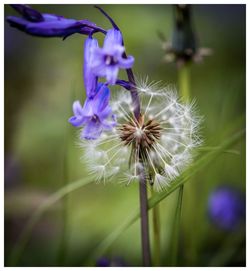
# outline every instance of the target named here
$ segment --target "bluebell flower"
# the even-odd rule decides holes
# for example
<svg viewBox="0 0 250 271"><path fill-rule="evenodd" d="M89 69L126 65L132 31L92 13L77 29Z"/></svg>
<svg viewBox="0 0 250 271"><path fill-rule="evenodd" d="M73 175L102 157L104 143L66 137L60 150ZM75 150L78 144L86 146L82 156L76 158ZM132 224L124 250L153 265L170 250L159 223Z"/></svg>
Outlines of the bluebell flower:
<svg viewBox="0 0 250 271"><path fill-rule="evenodd" d="M108 87L102 83L98 83L96 93L94 97L87 98L83 107L81 105L79 101L75 101L73 104L73 111L74 115L68 120L72 125L78 127L84 127L81 134L81 138L90 139L96 139L99 137L103 130L111 130L116 124L115 118L112 114L112 110L109 105L110 95L110 91Z"/></svg>
<svg viewBox="0 0 250 271"><path fill-rule="evenodd" d="M225 186L217 188L215 191L214 190L211 194L208 201L208 210L209 216L212 222L218 227L225 230L232 230L236 228L245 218L245 200L242 195L239 191L231 187Z"/></svg>
<svg viewBox="0 0 250 271"><path fill-rule="evenodd" d="M88 35L94 31L106 32L95 24L87 20L82 20L68 19L61 16L56 15L52 14L43 14L37 11L26 5L15 4L11 6L22 15L22 17L10 16L7 17L7 21L9 22L10 26L18 28L20 30L32 35L46 37L66 37L75 33L78 33Z"/></svg>
<svg viewBox="0 0 250 271"><path fill-rule="evenodd" d="M126 69L131 68L134 62L134 58L132 56L124 57L125 47L124 49L122 35L120 31L116 29L111 29L107 31L107 33L104 42L103 48L96 47L93 51L93 60L91 63L92 70L95 75L102 77L106 77L107 82L112 85L115 84L118 76L119 68Z"/></svg>

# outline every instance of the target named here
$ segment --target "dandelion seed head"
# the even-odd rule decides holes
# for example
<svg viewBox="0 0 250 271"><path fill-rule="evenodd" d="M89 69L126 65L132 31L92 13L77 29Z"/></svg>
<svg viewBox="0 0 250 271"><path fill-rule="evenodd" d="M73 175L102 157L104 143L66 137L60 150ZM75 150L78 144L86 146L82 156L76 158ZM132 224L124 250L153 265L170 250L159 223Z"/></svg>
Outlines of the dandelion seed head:
<svg viewBox="0 0 250 271"><path fill-rule="evenodd" d="M116 116L117 125L112 130L106 131L97 139L91 144L83 144L85 151L85 159L91 172L97 179L105 181L111 178L127 184L138 182L142 173L149 180L155 190L159 192L163 190L170 185L173 180L180 175L183 170L192 162L193 153L193 149L201 144L202 141L199 134L201 119L196 113L196 107L195 102L187 103L182 103L178 96L176 91L157 82L148 83L148 78L144 79L140 79L137 85L137 89L140 96L141 106L141 116L137 121L134 117L132 100L129 92L121 89L111 102L111 107L113 112Z"/></svg>

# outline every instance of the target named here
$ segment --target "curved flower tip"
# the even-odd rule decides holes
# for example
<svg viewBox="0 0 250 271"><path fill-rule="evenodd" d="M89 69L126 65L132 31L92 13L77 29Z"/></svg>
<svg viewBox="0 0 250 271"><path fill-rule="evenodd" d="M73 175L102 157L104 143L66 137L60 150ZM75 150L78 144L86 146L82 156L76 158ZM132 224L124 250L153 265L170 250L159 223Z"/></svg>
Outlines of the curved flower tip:
<svg viewBox="0 0 250 271"><path fill-rule="evenodd" d="M95 97L87 98L83 107L81 105L79 101L73 102L73 111L74 115L68 121L74 126L85 126L81 133L81 138L91 140L99 138L103 130L110 130L117 124L112 114L112 110L109 105L110 95L110 90L103 83L99 83L97 87L96 93Z"/></svg>
<svg viewBox="0 0 250 271"><path fill-rule="evenodd" d="M93 60L91 63L92 70L95 75L102 77L106 77L107 82L112 85L115 84L118 76L119 68L128 69L132 67L134 62L134 59L131 55L126 58L123 57L125 50L123 43L122 35L120 31L115 29L110 29L107 33L104 42L103 48L95 48L93 51Z"/></svg>
<svg viewBox="0 0 250 271"><path fill-rule="evenodd" d="M93 23L87 20L82 20L68 19L61 16L50 14L43 14L37 11L26 5L17 5L11 5L16 10L23 16L22 18L14 16L8 16L7 21L9 22L10 26L14 27L31 35L46 37L66 37L75 33L85 34L88 35L94 30L102 31L102 29L98 27Z"/></svg>
<svg viewBox="0 0 250 271"><path fill-rule="evenodd" d="M11 4L12 9L13 8L22 15L23 15L23 17L29 21L38 22L44 21L44 19L41 13L31 8L27 5L17 4Z"/></svg>
<svg viewBox="0 0 250 271"><path fill-rule="evenodd" d="M79 101L75 101L73 104L73 109L74 117L73 115L70 119L69 117L69 121L72 125L77 127L78 126L82 125L84 122L84 117L82 113L83 111L83 109Z"/></svg>

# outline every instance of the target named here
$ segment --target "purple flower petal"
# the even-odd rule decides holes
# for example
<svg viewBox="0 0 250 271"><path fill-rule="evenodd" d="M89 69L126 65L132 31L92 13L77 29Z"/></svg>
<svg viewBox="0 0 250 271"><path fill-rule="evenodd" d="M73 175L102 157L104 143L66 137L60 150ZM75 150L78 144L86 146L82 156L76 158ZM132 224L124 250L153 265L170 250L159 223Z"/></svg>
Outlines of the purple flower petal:
<svg viewBox="0 0 250 271"><path fill-rule="evenodd" d="M93 98L87 98L85 101L82 111L81 115L82 114L85 117L90 117L94 115L93 104Z"/></svg>
<svg viewBox="0 0 250 271"><path fill-rule="evenodd" d="M101 122L97 119L99 118L92 118L86 125L81 134L81 138L86 138L84 139L92 140L97 139L100 135L103 129L102 126Z"/></svg>
<svg viewBox="0 0 250 271"><path fill-rule="evenodd" d="M7 16L6 20L9 22L10 26L14 27L22 31L26 31L27 22L28 21L24 19L19 17L11 16Z"/></svg>
<svg viewBox="0 0 250 271"><path fill-rule="evenodd" d="M119 61L119 67L124 69L128 69L132 67L134 63L134 58L133 56L129 56L126 58L120 58Z"/></svg>
<svg viewBox="0 0 250 271"><path fill-rule="evenodd" d="M98 115L107 107L110 99L110 91L108 87L104 84L103 83L99 83L98 85L98 89L97 93L93 99L93 104L92 104L94 112Z"/></svg>
<svg viewBox="0 0 250 271"><path fill-rule="evenodd" d="M82 114L83 110L81 105L79 101L75 101L73 104L72 108L73 110L74 116L70 117L68 121L74 126L80 126L84 124L85 122L85 116Z"/></svg>
<svg viewBox="0 0 250 271"><path fill-rule="evenodd" d="M107 106L104 110L100 112L99 117L100 121L102 122L111 115L112 111L111 107L109 106Z"/></svg>
<svg viewBox="0 0 250 271"><path fill-rule="evenodd" d="M109 30L108 30L104 41L104 45L103 47L104 49L108 49L114 45L115 44L122 45L122 37L121 32L115 29L111 29Z"/></svg>
<svg viewBox="0 0 250 271"><path fill-rule="evenodd" d="M12 4L11 7L13 8L22 15L26 19L33 22L39 22L44 21L44 19L41 13L33 9L27 5L19 4Z"/></svg>
<svg viewBox="0 0 250 271"><path fill-rule="evenodd" d="M84 124L85 120L83 116L71 116L73 117L69 118L68 122L72 124L72 125L76 127L80 126Z"/></svg>
<svg viewBox="0 0 250 271"><path fill-rule="evenodd" d="M79 101L75 101L73 104L73 113L76 115L81 115L82 113L83 108L82 107Z"/></svg>
<svg viewBox="0 0 250 271"><path fill-rule="evenodd" d="M97 83L97 78L93 73L91 68L91 64L93 60L93 50L97 48L98 48L98 41L95 39L91 38L87 38L84 45L84 72L83 77L84 75L84 81L86 92L87 97L91 97L95 96L97 88L96 89Z"/></svg>
<svg viewBox="0 0 250 271"><path fill-rule="evenodd" d="M116 82L119 70L119 67L117 66L110 66L106 68L106 78L108 83L112 85L114 85Z"/></svg>

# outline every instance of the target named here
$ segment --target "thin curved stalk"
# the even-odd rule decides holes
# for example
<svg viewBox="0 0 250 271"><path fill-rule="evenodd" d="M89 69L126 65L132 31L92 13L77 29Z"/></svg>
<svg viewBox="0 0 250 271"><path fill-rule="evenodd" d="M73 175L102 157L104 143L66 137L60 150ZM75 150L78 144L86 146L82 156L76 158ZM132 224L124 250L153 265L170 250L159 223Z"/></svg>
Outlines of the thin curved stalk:
<svg viewBox="0 0 250 271"><path fill-rule="evenodd" d="M172 261L172 266L176 266L177 264L178 247L179 241L180 229L180 225L182 206L182 201L184 190L184 185L182 184L179 189L178 194L177 206L176 207L176 212L173 225L173 230L172 237L173 235L172 247L171 252L172 250L171 263ZM185 102L188 102L190 98L190 78L189 73L190 75L189 67L190 63L184 63L179 69L178 73L179 79L179 85L182 98Z"/></svg>

